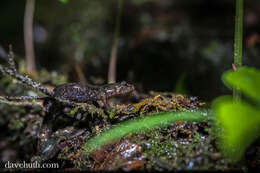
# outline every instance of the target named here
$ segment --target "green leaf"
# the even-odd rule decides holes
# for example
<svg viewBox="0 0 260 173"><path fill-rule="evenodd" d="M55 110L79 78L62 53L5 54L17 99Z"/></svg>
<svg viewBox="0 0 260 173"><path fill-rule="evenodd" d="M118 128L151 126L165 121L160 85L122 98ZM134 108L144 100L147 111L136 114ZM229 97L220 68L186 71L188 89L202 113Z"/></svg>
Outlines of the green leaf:
<svg viewBox="0 0 260 173"><path fill-rule="evenodd" d="M260 111L256 109L247 103L239 101L232 101L232 97L228 97L224 96L216 99L213 103L213 110L215 111L217 120L216 123L216 127L220 127L218 132L220 137L220 147L224 155L232 159L233 161L237 161L241 159L247 147L258 137L260 124Z"/></svg>
<svg viewBox="0 0 260 173"><path fill-rule="evenodd" d="M238 69L236 70L238 71L231 71L231 70L226 72L222 75L222 79L227 86L232 88L235 87L239 88L243 93L254 99L260 100L260 71L254 68L250 67L242 67Z"/></svg>

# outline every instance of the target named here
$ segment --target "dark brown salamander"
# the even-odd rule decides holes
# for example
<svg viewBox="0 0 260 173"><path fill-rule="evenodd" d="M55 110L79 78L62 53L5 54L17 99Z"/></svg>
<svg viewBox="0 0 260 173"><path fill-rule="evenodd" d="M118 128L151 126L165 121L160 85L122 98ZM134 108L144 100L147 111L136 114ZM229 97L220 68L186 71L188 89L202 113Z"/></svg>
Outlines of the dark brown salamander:
<svg viewBox="0 0 260 173"><path fill-rule="evenodd" d="M71 83L65 84L58 86L53 90L55 99L56 98L60 98L64 100L75 101L73 102L82 103L89 101L102 101L106 106L107 102L107 99L117 95L121 95L126 94L133 91L135 89L133 85L129 84L124 81L123 81L119 83L108 84L100 86L84 85L82 85L78 83Z"/></svg>
<svg viewBox="0 0 260 173"><path fill-rule="evenodd" d="M86 85L82 85L78 83L69 83L58 86L53 90L53 97L58 100L60 99L65 100L69 102L84 103L90 101L102 101L104 105L108 109L107 99L117 95L122 95L131 92L135 89L134 86L123 81L124 82L110 84L99 86ZM31 159L32 162L37 161L41 162L52 158L60 151L61 147L60 140L61 140L59 136L67 136L68 138L72 138L71 135L74 134L74 131L77 132L76 130L71 131L65 130L63 135L53 134L53 127L55 123L56 118L60 113L60 109L59 105L57 105L55 101L51 99L46 99L44 105L45 105L46 115L44 119L43 124L38 134L37 155ZM79 135L85 131L79 130L80 134Z"/></svg>

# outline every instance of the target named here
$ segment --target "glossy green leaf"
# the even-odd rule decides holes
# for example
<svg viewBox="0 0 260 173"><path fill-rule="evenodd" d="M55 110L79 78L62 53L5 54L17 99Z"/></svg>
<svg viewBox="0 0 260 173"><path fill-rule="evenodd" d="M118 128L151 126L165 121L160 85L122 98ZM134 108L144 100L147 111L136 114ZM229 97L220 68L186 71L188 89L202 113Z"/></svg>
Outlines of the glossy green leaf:
<svg viewBox="0 0 260 173"><path fill-rule="evenodd" d="M216 99L213 103L213 108L216 114L217 120L217 127L221 127L219 132L220 140L220 146L222 150L224 155L236 161L241 159L247 147L255 140L259 133L260 119L260 111L256 109L247 103L245 102L238 102L233 101L232 97L221 97Z"/></svg>
<svg viewBox="0 0 260 173"><path fill-rule="evenodd" d="M260 71L254 68L250 67L242 67L235 71L231 71L231 70L226 72L222 75L222 79L227 86L233 88L233 87L237 87L245 94L249 96L254 99L260 100Z"/></svg>

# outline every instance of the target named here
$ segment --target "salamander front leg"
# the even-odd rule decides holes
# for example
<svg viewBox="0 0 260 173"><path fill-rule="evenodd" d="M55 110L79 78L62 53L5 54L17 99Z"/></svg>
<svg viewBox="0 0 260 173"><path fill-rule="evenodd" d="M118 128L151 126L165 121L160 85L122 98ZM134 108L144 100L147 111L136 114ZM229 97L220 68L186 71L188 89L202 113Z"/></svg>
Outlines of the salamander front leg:
<svg viewBox="0 0 260 173"><path fill-rule="evenodd" d="M109 110L110 108L110 104L109 106L107 98L103 98L102 100L97 101L100 107L104 107L106 109L104 110Z"/></svg>

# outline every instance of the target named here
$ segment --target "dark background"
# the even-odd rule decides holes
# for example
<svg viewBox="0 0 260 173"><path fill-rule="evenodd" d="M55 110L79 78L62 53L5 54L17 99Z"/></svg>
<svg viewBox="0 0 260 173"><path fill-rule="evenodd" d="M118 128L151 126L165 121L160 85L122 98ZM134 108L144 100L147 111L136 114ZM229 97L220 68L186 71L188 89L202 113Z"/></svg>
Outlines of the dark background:
<svg viewBox="0 0 260 173"><path fill-rule="evenodd" d="M129 0L124 2L121 24L121 30L118 51L117 74L117 81L125 80L135 84L139 92L147 92L151 90L160 91L176 91L176 86L180 86L186 94L197 96L204 100L209 101L219 95L231 93L223 84L220 78L223 71L230 69L233 61L233 49L235 5L235 0ZM79 67L82 71L88 83L95 84L106 83L109 59L113 40L117 10L117 1L95 0L70 0L65 5L57 0L36 0L36 4L34 20L34 33L37 70L46 69L50 71L56 71L61 74L68 74L69 82L81 82L75 69ZM25 0L1 0L0 13L0 50L1 62L3 62L10 43L14 46L14 51L18 58L24 59L23 23ZM244 20L244 51L243 64L259 68L260 64L259 56L260 38L259 31L260 1L256 0L245 1Z"/></svg>

